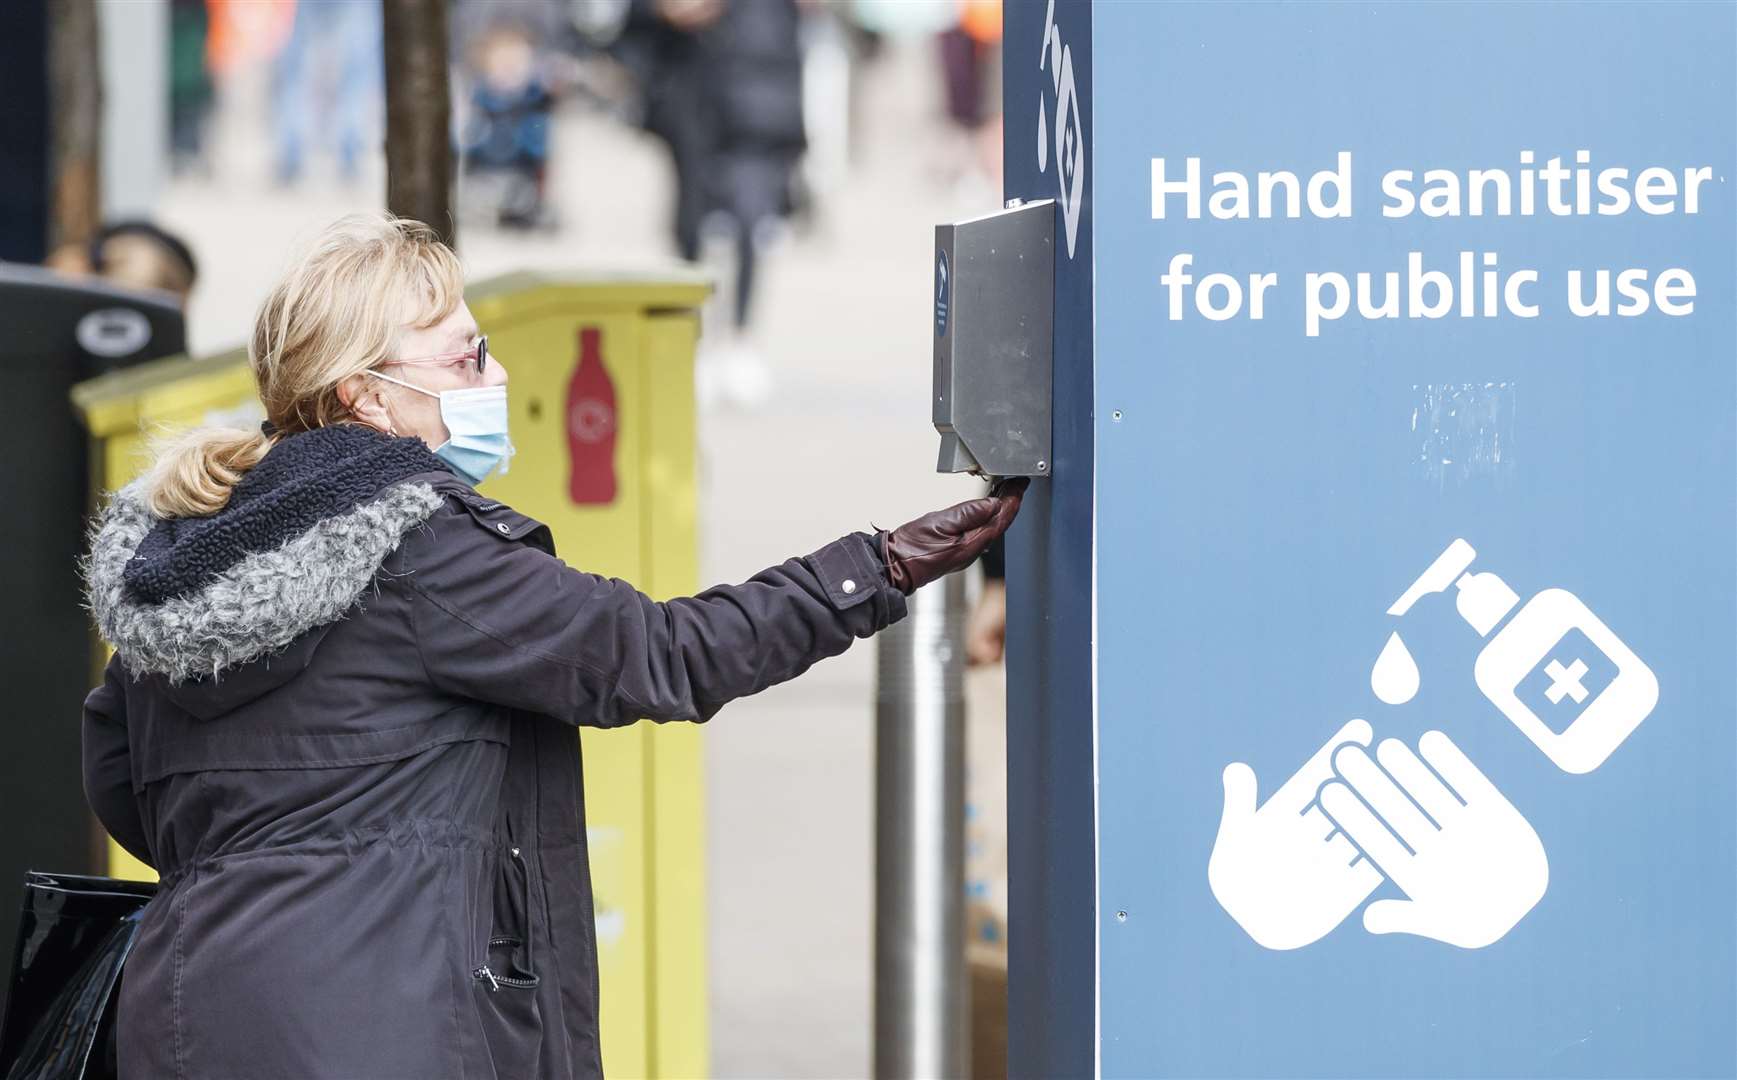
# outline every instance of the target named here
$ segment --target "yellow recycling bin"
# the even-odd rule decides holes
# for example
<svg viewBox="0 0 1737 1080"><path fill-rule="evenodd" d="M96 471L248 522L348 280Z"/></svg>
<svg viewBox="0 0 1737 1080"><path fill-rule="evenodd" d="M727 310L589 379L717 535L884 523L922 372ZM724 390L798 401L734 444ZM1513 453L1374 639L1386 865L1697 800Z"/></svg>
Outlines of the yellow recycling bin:
<svg viewBox="0 0 1737 1080"><path fill-rule="evenodd" d="M514 456L509 474L486 481L481 490L548 524L565 561L591 572L624 578L658 599L697 589L696 453L692 382L699 313L709 288L700 278L555 277L516 273L469 286L466 297L497 359L509 369ZM697 1077L708 1070L706 972L702 729L696 726L642 724L613 731L582 731L587 827L595 895L605 1073L622 1077ZM207 424L251 426L263 419L243 350L204 359L170 358L90 380L73 389L73 400L93 440L93 491L117 490L143 470L147 440L158 433ZM110 872L117 877L148 878L154 875L111 842Z"/></svg>

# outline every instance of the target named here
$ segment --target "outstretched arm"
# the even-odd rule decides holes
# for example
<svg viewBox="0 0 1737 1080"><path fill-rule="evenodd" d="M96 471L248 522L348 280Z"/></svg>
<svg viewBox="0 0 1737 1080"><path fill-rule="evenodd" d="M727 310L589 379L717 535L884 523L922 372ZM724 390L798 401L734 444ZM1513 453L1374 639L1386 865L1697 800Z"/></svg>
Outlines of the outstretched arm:
<svg viewBox="0 0 1737 1080"><path fill-rule="evenodd" d="M400 549L390 580L408 587L414 630L430 680L450 693L543 713L588 726L618 726L645 717L657 720L706 720L728 702L798 676L818 660L838 654L905 615L905 595L925 582L969 563L1011 521L1019 502L1012 497L983 499L925 516L887 535L850 534L808 555L779 563L744 582L665 602L655 602L624 582L574 570L546 552L490 530L460 509L438 514Z"/></svg>

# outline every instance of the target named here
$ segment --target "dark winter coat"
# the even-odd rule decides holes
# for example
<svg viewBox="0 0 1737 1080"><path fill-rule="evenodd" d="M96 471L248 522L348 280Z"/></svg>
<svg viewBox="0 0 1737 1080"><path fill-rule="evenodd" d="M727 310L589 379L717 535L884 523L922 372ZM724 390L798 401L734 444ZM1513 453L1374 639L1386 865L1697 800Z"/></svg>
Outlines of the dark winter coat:
<svg viewBox="0 0 1737 1080"><path fill-rule="evenodd" d="M161 523L147 513L137 484L117 494L100 517L87 572L92 609L117 655L84 709L85 781L89 801L112 836L163 876L122 979L118 1033L123 1072L130 1077L371 1078L594 1077L600 1075L597 969L577 726L710 718L723 704L789 678L904 615L904 597L888 584L869 537L855 533L736 585L665 603L558 561L547 528L460 482L419 443L349 427L285 438L214 517Z"/></svg>
<svg viewBox="0 0 1737 1080"><path fill-rule="evenodd" d="M796 0L732 0L712 23L695 30L678 29L663 17L656 0L632 0L622 35L612 46L613 53L636 78L645 97L645 126L672 142L702 139L711 153L756 151L794 157L807 147L803 121L801 17Z"/></svg>

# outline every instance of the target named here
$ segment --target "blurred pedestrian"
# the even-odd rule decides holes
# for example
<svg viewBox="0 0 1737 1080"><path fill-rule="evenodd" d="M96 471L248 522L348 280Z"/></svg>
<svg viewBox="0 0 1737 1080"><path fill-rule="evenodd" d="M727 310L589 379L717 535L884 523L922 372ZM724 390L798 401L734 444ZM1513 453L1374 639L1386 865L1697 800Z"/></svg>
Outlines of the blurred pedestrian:
<svg viewBox="0 0 1737 1080"><path fill-rule="evenodd" d="M1005 649L1007 610L1005 560L1005 541L998 537L986 550L982 558L983 576L982 589L967 619L966 630L966 653L968 665L972 667L1001 664Z"/></svg>
<svg viewBox="0 0 1737 1080"><path fill-rule="evenodd" d="M635 0L624 31L613 50L636 77L644 94L644 126L667 143L676 174L675 239L682 258L699 262L708 238L730 246L735 268L727 332L714 328L697 372L703 386L721 381L726 392L749 404L769 393L769 376L748 336L760 261L792 207L791 188L794 168L805 147L799 12L795 0Z"/></svg>
<svg viewBox="0 0 1737 1080"><path fill-rule="evenodd" d="M948 118L963 138L954 184L963 191L962 201L998 204L1001 187L1001 121L1000 108L1002 0L958 0L958 23L938 35Z"/></svg>
<svg viewBox="0 0 1737 1080"><path fill-rule="evenodd" d="M383 91L383 20L380 0L302 0L294 5L294 19L288 39L277 59L273 94L276 144L276 179L283 184L295 184L302 178L311 142L331 142L341 180L358 181L366 148L378 144Z"/></svg>
<svg viewBox="0 0 1737 1080"><path fill-rule="evenodd" d="M95 276L128 288L162 291L172 294L184 312L198 277L197 263L190 248L181 238L153 223L142 219L130 219L107 223L87 242L66 244L54 251L44 263L51 269L75 276Z"/></svg>
<svg viewBox="0 0 1737 1080"><path fill-rule="evenodd" d="M547 199L551 120L557 92L545 59L550 31L539 16L548 4L526 12L524 5L484 4L473 1L461 9L482 25L466 32L460 46L470 86L461 142L462 170L467 186L476 183L493 206L495 222L505 228L552 228L557 222Z"/></svg>
<svg viewBox="0 0 1737 1080"><path fill-rule="evenodd" d="M271 65L282 51L292 32L295 19L295 0L275 0L263 3L258 0L205 0L208 18L207 37L207 67L219 84L250 67Z"/></svg>
<svg viewBox="0 0 1737 1080"><path fill-rule="evenodd" d="M170 138L172 167L178 174L205 163L205 139L214 97L213 83L207 61L208 39L210 26L206 0L172 0L170 7Z"/></svg>
<svg viewBox="0 0 1737 1080"><path fill-rule="evenodd" d="M969 564L1017 514L1022 488L1010 488L877 534L853 533L738 584L664 602L557 560L548 528L473 489L511 457L506 373L465 304L458 260L423 224L362 215L329 228L265 299L248 354L268 422L255 431L198 430L162 452L145 478L113 496L101 513L87 566L90 609L115 654L83 711L85 793L110 836L161 874L121 982L117 1033L121 1075L268 1078L601 1077L597 951L576 726L619 727L641 719L706 721L731 701L788 680L902 617L914 589Z"/></svg>

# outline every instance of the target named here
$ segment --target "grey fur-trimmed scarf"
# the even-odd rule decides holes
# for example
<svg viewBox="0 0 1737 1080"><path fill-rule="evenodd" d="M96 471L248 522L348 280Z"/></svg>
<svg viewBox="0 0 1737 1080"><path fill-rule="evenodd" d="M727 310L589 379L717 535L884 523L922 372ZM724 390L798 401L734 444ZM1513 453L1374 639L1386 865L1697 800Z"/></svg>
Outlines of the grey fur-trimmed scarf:
<svg viewBox="0 0 1737 1080"><path fill-rule="evenodd" d="M249 522L250 541L207 561L207 569L163 600L153 600L135 585L142 547L162 549L153 561L179 545L160 539L174 527L150 515L142 480L114 494L95 522L84 570L88 604L100 631L132 675L161 674L175 685L200 677L216 677L227 668L280 651L309 630L340 618L360 599L384 560L398 547L405 534L431 517L445 499L429 482L403 482L400 476L351 506L330 507L310 523L308 514L273 512L268 520L285 526L276 536ZM310 432L279 443L267 461L305 439L298 452L329 441ZM243 505L197 521L202 525L247 509ZM418 459L408 459L397 468L425 472Z"/></svg>

